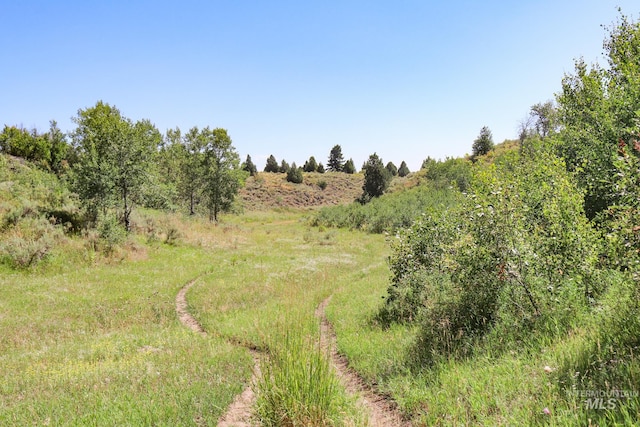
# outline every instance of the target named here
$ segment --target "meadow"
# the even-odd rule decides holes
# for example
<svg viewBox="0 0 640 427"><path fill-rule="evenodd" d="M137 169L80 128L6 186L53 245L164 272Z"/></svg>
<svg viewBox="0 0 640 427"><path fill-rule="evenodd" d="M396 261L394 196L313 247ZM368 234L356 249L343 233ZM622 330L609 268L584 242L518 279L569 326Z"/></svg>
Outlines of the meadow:
<svg viewBox="0 0 640 427"><path fill-rule="evenodd" d="M218 226L200 220L147 212L136 218L139 224L170 223L180 239L171 246L145 232L131 237L119 251L107 257L94 254L80 242L71 238L35 269L23 270L3 268L0 280L3 295L0 322L1 371L0 425L214 425L251 378L253 360L246 346L260 348L276 365L278 349L285 349L302 360L315 357L320 365L326 362L325 355L318 353L319 323L313 312L322 299L356 282L369 282L372 270L383 274L386 246L381 236L308 227L299 212L252 213L237 217L229 216ZM329 397L321 415L316 415L316 424L362 424L364 416L328 371L319 373L327 380ZM196 279L187 296L189 309L208 334L204 336L191 332L178 321L175 305L176 294L187 282ZM294 402L300 412L313 412L304 403ZM366 291L381 293L383 287Z"/></svg>

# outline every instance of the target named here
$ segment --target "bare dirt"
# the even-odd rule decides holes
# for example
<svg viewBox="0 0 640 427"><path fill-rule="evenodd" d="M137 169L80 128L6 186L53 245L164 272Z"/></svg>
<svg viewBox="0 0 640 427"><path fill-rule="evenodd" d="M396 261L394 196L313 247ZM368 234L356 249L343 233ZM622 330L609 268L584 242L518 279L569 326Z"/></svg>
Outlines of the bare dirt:
<svg viewBox="0 0 640 427"><path fill-rule="evenodd" d="M358 396L359 402L369 415L369 425L373 427L393 427L397 426L406 427L411 426L410 422L404 420L395 403L386 396L380 393L372 386L368 384L354 371L349 366L347 359L336 351L336 337L332 326L326 317L325 310L329 302L331 297L328 297L318 306L315 313L321 322L321 345L324 349L331 357L332 363L340 380L346 389L350 394Z"/></svg>
<svg viewBox="0 0 640 427"><path fill-rule="evenodd" d="M259 356L256 350L249 349L254 360L254 366L253 373L250 385L245 388L243 392L236 397L225 413L220 419L218 423L218 427L249 427L257 425L252 420L252 408L255 400L255 396L252 386L257 380L260 374ZM206 332L196 319L189 313L186 298L186 294L196 281L195 279L186 284L178 293L176 297L176 311L182 324L196 333L207 336Z"/></svg>

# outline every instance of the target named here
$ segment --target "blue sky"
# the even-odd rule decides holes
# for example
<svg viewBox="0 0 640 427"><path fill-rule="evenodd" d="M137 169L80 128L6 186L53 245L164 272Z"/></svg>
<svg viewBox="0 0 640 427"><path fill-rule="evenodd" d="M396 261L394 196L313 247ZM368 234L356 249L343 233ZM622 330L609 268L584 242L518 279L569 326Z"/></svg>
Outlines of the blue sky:
<svg viewBox="0 0 640 427"><path fill-rule="evenodd" d="M312 155L325 164L332 146L339 143L346 158L352 157L358 168L372 152L397 165L404 159L414 171L428 155L435 158L465 155L483 126L491 128L496 143L516 136L519 121L526 116L531 105L554 98L564 74L573 72L574 59L583 56L587 62L605 63L601 56L605 30L618 17L617 6L627 15L637 19L640 8L636 0L444 1L239 1L27 1L3 2L0 32L0 123L44 130L53 118L65 132L74 128L71 118L100 99L115 106L131 120L150 119L160 130L209 126L226 128L243 160L249 153L260 169L269 155L301 164Z"/></svg>

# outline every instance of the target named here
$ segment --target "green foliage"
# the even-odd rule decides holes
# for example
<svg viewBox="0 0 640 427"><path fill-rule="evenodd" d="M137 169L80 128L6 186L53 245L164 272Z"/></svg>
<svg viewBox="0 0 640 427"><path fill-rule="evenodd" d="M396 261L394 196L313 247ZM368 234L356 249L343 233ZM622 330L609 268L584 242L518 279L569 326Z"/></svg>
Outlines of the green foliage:
<svg viewBox="0 0 640 427"><path fill-rule="evenodd" d="M361 198L361 203L366 203L372 199L381 196L387 189L391 181L392 177L388 170L384 166L382 161L374 152L369 158L363 167L364 171L364 175L363 194Z"/></svg>
<svg viewBox="0 0 640 427"><path fill-rule="evenodd" d="M67 157L69 150L69 146L66 140L66 135L60 131L55 121L51 121L49 133L39 134L35 128L30 132L25 129L18 128L14 126L5 126L0 136L0 152L2 152L31 161L46 169L51 170L59 174L63 172L67 165Z"/></svg>
<svg viewBox="0 0 640 427"><path fill-rule="evenodd" d="M295 162L293 162L290 169L287 173L286 178L288 182L293 182L291 183L299 184L303 182L303 179L302 168L296 166Z"/></svg>
<svg viewBox="0 0 640 427"><path fill-rule="evenodd" d="M255 176L257 173L257 168L255 164L253 163L250 155L247 155L247 157L244 163L242 164L241 169L249 173L250 176ZM281 168L285 165L284 159Z"/></svg>
<svg viewBox="0 0 640 427"><path fill-rule="evenodd" d="M316 172L321 174L325 173L325 168L324 166L321 162L317 164Z"/></svg>
<svg viewBox="0 0 640 427"><path fill-rule="evenodd" d="M47 257L63 236L62 227L51 224L47 219L40 216L22 218L12 226L4 231L0 245L0 261L14 268L23 269L29 268L34 266Z"/></svg>
<svg viewBox="0 0 640 427"><path fill-rule="evenodd" d="M284 159L281 162L279 169L279 172L282 173L288 173L291 167L290 166Z"/></svg>
<svg viewBox="0 0 640 427"><path fill-rule="evenodd" d="M343 171L344 165L344 158L342 152L341 145L336 145L331 149L327 164L327 170L333 172L339 172Z"/></svg>
<svg viewBox="0 0 640 427"><path fill-rule="evenodd" d="M410 171L405 161L402 161L399 169L398 170L398 176L403 177L407 176L410 172Z"/></svg>
<svg viewBox="0 0 640 427"><path fill-rule="evenodd" d="M107 214L98 218L96 225L96 230L98 235L99 241L94 242L93 249L97 251L102 251L106 254L110 254L127 239L127 230L122 225L116 216L112 214Z"/></svg>
<svg viewBox="0 0 640 427"><path fill-rule="evenodd" d="M423 161L422 168L425 177L431 186L438 188L447 188L452 186L463 192L469 188L472 177L472 165L468 160L461 158L448 158L444 161L428 158Z"/></svg>
<svg viewBox="0 0 640 427"><path fill-rule="evenodd" d="M204 187L210 220L217 221L219 213L230 210L241 184L244 180L246 172L241 170L239 164L239 157L226 130L218 128L212 130L206 127L199 133L203 141L204 153Z"/></svg>
<svg viewBox="0 0 640 427"><path fill-rule="evenodd" d="M490 130L486 125L481 130L478 137L474 141L472 147L472 160L476 159L480 156L485 155L493 149L494 145L492 134Z"/></svg>
<svg viewBox="0 0 640 427"><path fill-rule="evenodd" d="M278 173L280 168L279 167L277 161L273 155L270 155L268 159L267 160L264 170L264 172Z"/></svg>
<svg viewBox="0 0 640 427"><path fill-rule="evenodd" d="M318 167L318 165L314 157L312 155L305 163L303 167L303 171L306 172L316 172Z"/></svg>
<svg viewBox="0 0 640 427"><path fill-rule="evenodd" d="M640 24L631 20L621 14L619 21L609 29L609 33L604 45L609 67L605 69L597 64L590 67L581 59L576 61L574 74L566 75L562 82L562 90L557 99L559 106L559 119L561 127L558 150L565 159L569 170L576 171L580 186L585 189L585 209L589 217L593 218L609 206L618 203L615 188L615 161L619 140L628 141L634 136L640 109L640 48Z"/></svg>
<svg viewBox="0 0 640 427"><path fill-rule="evenodd" d="M134 204L142 202L142 189L147 177L148 168L153 155L161 141L161 135L149 121L145 120L134 123L122 116L118 109L100 101L93 107L78 111L78 115L74 120L77 125L72 137L78 156L78 162L74 165L73 174L74 188L92 217L96 218L99 211L105 212L109 208L117 207L122 213L122 220L126 229L130 231L130 217Z"/></svg>
<svg viewBox="0 0 640 427"><path fill-rule="evenodd" d="M532 331L545 330L552 324L559 331L567 330L572 316L588 307L591 301L603 291L603 286L591 280L597 260L598 249L596 237L582 211L581 194L575 187L562 162L551 153L551 148L532 139L521 153L505 158L497 165L489 165L476 171L472 186L464 202L445 210L429 211L409 229L398 234L390 261L393 276L386 304L378 316L383 320L411 321L421 319L420 355L429 362L440 355L467 354L472 348L475 341L490 331L501 331L503 338L516 341Z"/></svg>
<svg viewBox="0 0 640 427"><path fill-rule="evenodd" d="M433 189L427 186L420 186L404 191L387 194L382 197L374 199L364 205L356 202L345 206L338 206L324 207L317 212L311 221L312 225L354 229L373 233L394 232L400 228L409 227L429 206L447 206L454 203L461 197L457 191L446 189Z"/></svg>
<svg viewBox="0 0 640 427"><path fill-rule="evenodd" d="M398 170L396 166L391 162L388 162L386 166L387 171L391 174L392 177L394 177L398 175Z"/></svg>
<svg viewBox="0 0 640 427"><path fill-rule="evenodd" d="M30 268L46 258L65 240L63 236L64 232L77 231L81 225L75 198L68 190L62 180L58 176L35 167L30 163L0 155L0 256L1 262L13 268Z"/></svg>
<svg viewBox="0 0 640 427"><path fill-rule="evenodd" d="M350 159L346 161L343 167L343 172L348 174L352 174L356 173L356 169L353 161L350 157Z"/></svg>

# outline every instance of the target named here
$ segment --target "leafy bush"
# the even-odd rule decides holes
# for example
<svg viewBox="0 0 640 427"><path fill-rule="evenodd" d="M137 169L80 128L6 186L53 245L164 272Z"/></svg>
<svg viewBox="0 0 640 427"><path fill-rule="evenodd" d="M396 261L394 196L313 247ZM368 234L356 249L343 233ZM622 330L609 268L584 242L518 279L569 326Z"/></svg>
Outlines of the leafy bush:
<svg viewBox="0 0 640 427"><path fill-rule="evenodd" d="M462 203L426 213L407 230L399 232L393 245L390 260L392 279L385 305L378 316L387 321L420 321L422 331L418 352L428 360L432 360L435 352L443 354L467 354L473 347L473 343L492 330L505 331L513 341L536 330L545 330L552 323L559 332L567 329L573 316L585 308L605 289L591 279L597 262L598 248L596 236L587 221L582 208L582 194L576 189L561 160L551 153L553 148L532 139L522 151L503 157L501 162L477 169L468 194Z"/></svg>
<svg viewBox="0 0 640 427"><path fill-rule="evenodd" d="M110 214L99 217L96 227L100 241L101 248L107 253L111 253L115 248L123 243L126 239L127 233L121 222L116 215Z"/></svg>

